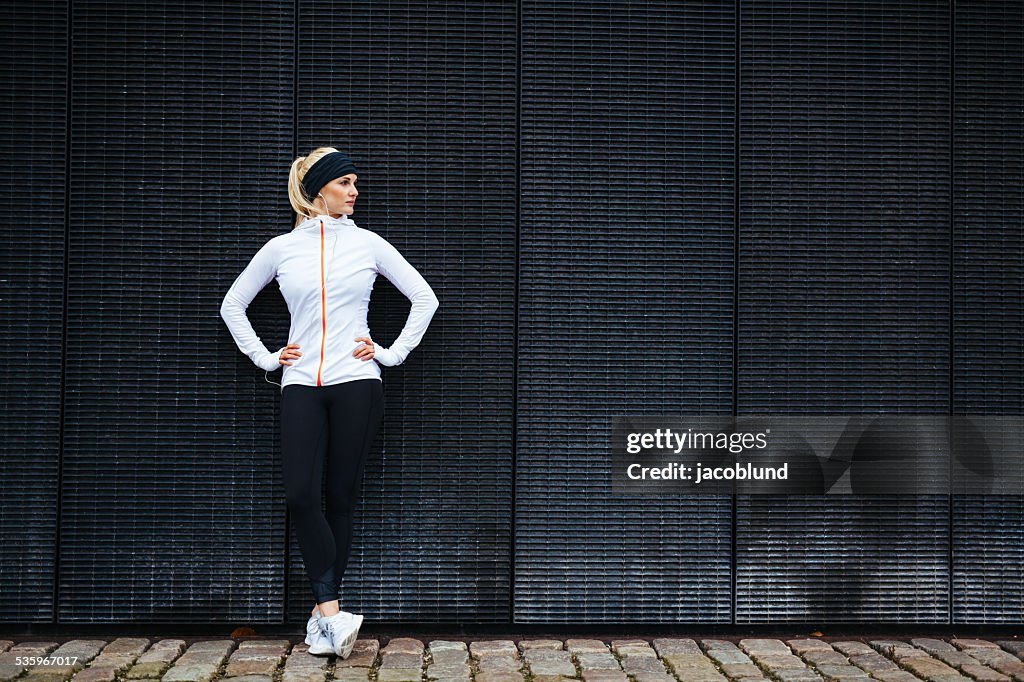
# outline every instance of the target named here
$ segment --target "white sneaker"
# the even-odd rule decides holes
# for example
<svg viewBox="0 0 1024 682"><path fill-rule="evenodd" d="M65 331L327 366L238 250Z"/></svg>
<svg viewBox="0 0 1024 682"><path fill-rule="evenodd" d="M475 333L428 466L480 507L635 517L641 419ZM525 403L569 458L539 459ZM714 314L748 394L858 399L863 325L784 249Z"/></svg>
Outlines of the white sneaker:
<svg viewBox="0 0 1024 682"><path fill-rule="evenodd" d="M311 615L311 618L307 621L305 643L312 647L317 639L324 637L323 631L319 623L320 619L320 615ZM339 612L347 614L346 617L350 617L354 615L342 610Z"/></svg>
<svg viewBox="0 0 1024 682"><path fill-rule="evenodd" d="M306 640L309 644L308 653L312 655L329 655L334 653L334 647L330 638L324 630L320 622L322 618L313 616L311 619L316 623L312 626L316 629L315 633L309 632ZM309 623L306 629L310 629Z"/></svg>
<svg viewBox="0 0 1024 682"><path fill-rule="evenodd" d="M307 621L305 643L308 645L313 645L314 641L322 636L322 632L319 625L318 616L311 616L308 622Z"/></svg>
<svg viewBox="0 0 1024 682"><path fill-rule="evenodd" d="M359 630L364 616L343 612L338 614L322 619L321 622L325 637L330 643L336 656L345 659L349 656L357 640Z"/></svg>

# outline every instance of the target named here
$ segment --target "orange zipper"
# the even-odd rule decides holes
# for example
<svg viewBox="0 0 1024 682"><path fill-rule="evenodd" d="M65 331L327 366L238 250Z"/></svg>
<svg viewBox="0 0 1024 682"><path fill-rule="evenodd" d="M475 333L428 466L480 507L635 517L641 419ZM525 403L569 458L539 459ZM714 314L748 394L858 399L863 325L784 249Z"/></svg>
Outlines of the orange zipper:
<svg viewBox="0 0 1024 682"><path fill-rule="evenodd" d="M324 273L324 225L321 219L320 224L321 248L321 302L322 324L321 347L321 355L317 375L317 385L322 386L321 374L324 360L324 353L326 330L326 295Z"/></svg>

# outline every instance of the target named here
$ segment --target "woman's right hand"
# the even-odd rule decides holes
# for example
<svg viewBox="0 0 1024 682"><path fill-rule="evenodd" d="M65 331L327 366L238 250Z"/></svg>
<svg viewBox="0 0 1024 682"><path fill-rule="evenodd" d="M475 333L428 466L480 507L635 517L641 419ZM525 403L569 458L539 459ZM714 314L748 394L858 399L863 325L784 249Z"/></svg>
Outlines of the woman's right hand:
<svg viewBox="0 0 1024 682"><path fill-rule="evenodd" d="M294 363L286 361L292 358L298 359L302 354L298 349L300 345L292 343L284 347L279 357L279 363L286 366L290 366Z"/></svg>

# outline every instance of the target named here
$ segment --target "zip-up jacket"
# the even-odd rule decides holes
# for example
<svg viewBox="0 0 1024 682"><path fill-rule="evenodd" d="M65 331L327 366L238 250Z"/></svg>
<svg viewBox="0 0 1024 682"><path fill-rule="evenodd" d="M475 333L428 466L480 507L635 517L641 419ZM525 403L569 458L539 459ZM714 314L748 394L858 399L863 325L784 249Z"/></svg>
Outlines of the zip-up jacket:
<svg viewBox="0 0 1024 682"><path fill-rule="evenodd" d="M245 312L252 300L273 279L277 279L292 319L287 342L298 344L302 357L289 359L291 366L283 366L281 387L291 384L319 386L366 378L380 378L380 366L400 365L421 340L439 304L432 289L416 269L383 237L360 227L345 214L339 218L323 215L306 219L289 232L272 238L257 252L229 289L219 311L240 350L262 369L269 371L282 367L278 360L284 347L271 353L255 332ZM402 332L389 348L379 345L367 326L367 311L377 273L385 275L411 302L411 309ZM367 361L353 356L354 349L365 344L356 337L372 338L375 348L375 357Z"/></svg>

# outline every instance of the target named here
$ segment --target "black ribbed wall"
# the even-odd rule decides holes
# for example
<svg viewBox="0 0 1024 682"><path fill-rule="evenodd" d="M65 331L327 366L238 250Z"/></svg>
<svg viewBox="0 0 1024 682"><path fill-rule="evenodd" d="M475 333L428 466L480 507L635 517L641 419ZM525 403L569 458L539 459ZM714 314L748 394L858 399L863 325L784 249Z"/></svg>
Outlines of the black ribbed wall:
<svg viewBox="0 0 1024 682"><path fill-rule="evenodd" d="M281 230L287 206L281 172L288 167L293 141L293 4L263 4L257 13L239 5L130 3L113 11L109 2L83 0L72 3L71 145L64 443L62 470L58 607L60 621L187 621L279 618L284 600L285 508L278 465L275 390L243 354L218 352L233 345L219 316L219 302L236 275L262 243ZM288 313L273 285L265 290L251 310L254 324L270 340L285 336Z"/></svg>
<svg viewBox="0 0 1024 682"><path fill-rule="evenodd" d="M734 307L734 8L732 3L611 3L590 7L568 1L522 4L520 265L516 456L515 621L524 622L730 621L731 499L726 497L653 496L642 500L611 494L610 434L615 415L731 414Z"/></svg>
<svg viewBox="0 0 1024 682"><path fill-rule="evenodd" d="M4 272L0 294L5 349L0 504L0 622L304 622L312 597L285 506L279 454L278 389L237 349L218 313L223 294L259 246L293 226L285 183L291 159L323 144L348 150L361 168L358 224L387 238L424 274L442 304L422 344L400 368L384 368L386 417L367 464L342 603L373 621L501 623L1023 622L1024 498L625 497L611 491L608 435L616 415L959 413L1017 414L1024 408L1024 10L1019 2L683 2L327 3L81 3L4 6L2 40L6 89ZM398 335L410 308L404 296L380 277L371 303L370 327L384 344ZM273 282L247 310L268 348L286 343L288 311Z"/></svg>
<svg viewBox="0 0 1024 682"><path fill-rule="evenodd" d="M1020 415L1024 410L1024 265L1024 65L1024 2L957 1L956 6L956 48L953 66L955 127L953 161L953 391L955 411L960 414ZM953 621L1019 623L1024 621L1024 496L962 497L953 499ZM1019 463L1005 475L1022 475Z"/></svg>
<svg viewBox="0 0 1024 682"><path fill-rule="evenodd" d="M29 12L17 12L9 2L0 8L0 47L4 66L0 77L8 102L0 113L5 133L0 139L4 162L0 168L0 199L6 219L0 222L3 239L2 280L0 284L0 340L5 353L0 390L2 437L0 441L0 621L45 620L53 619L60 469L65 280L65 203L67 199L67 3L42 1ZM19 39L25 34L35 37L30 42Z"/></svg>
<svg viewBox="0 0 1024 682"><path fill-rule="evenodd" d="M441 304L423 341L399 368L382 370L386 398L384 426L364 470L363 503L357 508L351 557L342 588L343 607L386 620L508 622L510 605L516 272L516 5L481 1L440 8L431 1L381 4L364 13L362 3L301 2L297 108L298 148L304 152L321 145L346 147L359 168L360 207L352 219L386 238L424 275ZM370 307L369 328L385 345L398 336L409 312L409 301L383 277L378 277ZM294 618L305 618L314 604L296 541L289 550L289 605ZM337 38L312 38L317 32Z"/></svg>
<svg viewBox="0 0 1024 682"><path fill-rule="evenodd" d="M944 414L949 411L950 303L950 9L945 3L868 0L845 3L780 2L741 2L740 41L740 147L737 411L741 414ZM812 621L873 621L944 622L948 619L949 498L741 497L737 499L736 622Z"/></svg>

